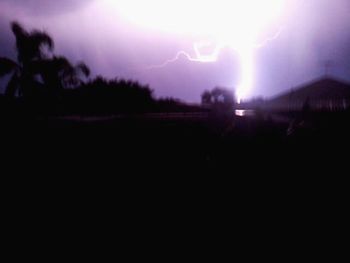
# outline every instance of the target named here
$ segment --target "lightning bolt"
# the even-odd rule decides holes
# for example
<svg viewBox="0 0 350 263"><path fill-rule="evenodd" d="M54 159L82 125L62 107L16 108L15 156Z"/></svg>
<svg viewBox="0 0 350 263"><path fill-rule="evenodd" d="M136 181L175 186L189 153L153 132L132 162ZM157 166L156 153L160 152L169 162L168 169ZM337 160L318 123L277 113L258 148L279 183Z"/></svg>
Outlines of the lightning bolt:
<svg viewBox="0 0 350 263"><path fill-rule="evenodd" d="M297 0L200 0L147 0L99 0L99 5L112 14L111 18L115 16L115 11L124 20L133 25L137 25L141 29L161 30L158 32L180 33L185 36L197 37L204 36L213 42L204 41L192 43L192 48L178 51L175 56L166 60L162 63L136 69L133 71L154 70L164 68L180 60L184 59L194 63L213 63L217 61L224 48L231 49L239 56L241 67L240 82L236 89L236 96L239 101L247 98L254 84L255 56L256 50L264 47L281 35L282 29L278 30L274 35L267 37L261 41L257 38L275 23L283 23L292 17L292 13L297 12L299 5L305 5L307 1Z"/></svg>
<svg viewBox="0 0 350 263"><path fill-rule="evenodd" d="M205 63L207 61L203 61L200 57L195 58L185 51L180 51L174 56L176 57L167 60L161 64L157 65L154 65L147 67L148 70L164 68L168 66L170 64L177 62L181 57L185 57L188 61L201 63ZM214 61L209 61L212 62L216 62Z"/></svg>
<svg viewBox="0 0 350 263"><path fill-rule="evenodd" d="M280 27L278 31L273 35L268 37L259 43L258 43L253 46L258 49L263 47L270 43L279 38L282 33L284 29L284 27Z"/></svg>
<svg viewBox="0 0 350 263"><path fill-rule="evenodd" d="M152 65L146 68L150 70L155 69L165 68L166 67L170 64L177 62L181 57L185 57L188 61L192 62L203 63L213 63L217 61L220 53L222 49L225 46L221 45L217 45L212 53L207 55L203 55L200 50L200 48L211 45L207 42L199 42L193 44L193 48L195 55L195 57L191 56L190 54L183 50L177 52L175 56L173 58L169 59L162 63L157 65Z"/></svg>
<svg viewBox="0 0 350 263"><path fill-rule="evenodd" d="M177 52L173 58L167 60L160 64L147 67L148 70L152 70L164 68L171 64L177 62L182 56L186 59L191 62L202 63L212 63L217 62L220 54L223 48L229 47L239 55L241 64L241 82L238 87L236 91L236 97L239 104L246 96L253 84L254 62L254 58L253 60L255 50L262 48L269 44L271 42L279 38L283 31L283 27L280 27L278 31L275 34L264 39L258 43L248 43L239 47L232 44L226 44L222 43L216 45L213 51L209 54L203 54L200 49L211 45L213 43L204 41L193 43L194 56L192 56L187 52L183 50Z"/></svg>

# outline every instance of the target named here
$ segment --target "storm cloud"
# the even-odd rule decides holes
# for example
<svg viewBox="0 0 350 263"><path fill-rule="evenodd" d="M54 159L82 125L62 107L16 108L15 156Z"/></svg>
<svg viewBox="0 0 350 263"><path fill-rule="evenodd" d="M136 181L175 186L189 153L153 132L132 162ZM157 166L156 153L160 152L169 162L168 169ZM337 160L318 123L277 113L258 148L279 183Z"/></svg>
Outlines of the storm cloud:
<svg viewBox="0 0 350 263"><path fill-rule="evenodd" d="M33 15L41 15L46 16L50 15L63 13L68 12L73 12L85 5L89 4L93 0L62 0L58 1L48 0L0 0L0 6L5 7L3 6L11 7L16 10L20 10L21 12Z"/></svg>
<svg viewBox="0 0 350 263"><path fill-rule="evenodd" d="M99 0L63 0L59 1L41 0L0 0L0 56L15 56L14 47L14 39L9 29L9 22L16 19L29 29L35 28L47 30L56 42L56 52L67 56L73 60L84 60L92 69L95 74L102 74L108 77L122 77L136 79L151 86L158 96L174 96L191 102L199 100L202 91L217 85L235 88L239 80L240 68L236 53L224 48L217 62L210 64L192 63L183 58L165 68L149 70L148 66L161 63L172 57L180 50L185 50L189 53L193 52L191 39L187 39L174 34L145 29L130 23L111 10L105 10ZM273 96L300 84L323 76L325 71L325 61L332 61L330 72L334 77L350 81L350 2L346 0L307 0L291 11L281 23L282 32L277 39L257 51L255 57L256 61L255 65L256 69L255 84L252 96Z"/></svg>

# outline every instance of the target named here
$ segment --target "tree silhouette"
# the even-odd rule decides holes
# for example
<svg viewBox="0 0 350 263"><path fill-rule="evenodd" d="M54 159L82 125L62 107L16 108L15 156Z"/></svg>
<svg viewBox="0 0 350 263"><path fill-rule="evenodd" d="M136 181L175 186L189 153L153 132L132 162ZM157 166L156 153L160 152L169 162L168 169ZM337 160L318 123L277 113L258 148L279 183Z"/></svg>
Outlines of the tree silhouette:
<svg viewBox="0 0 350 263"><path fill-rule="evenodd" d="M202 94L201 98L203 106L204 105L210 105L212 102L212 95L210 91L206 91Z"/></svg>
<svg viewBox="0 0 350 263"><path fill-rule="evenodd" d="M11 25L12 32L14 33L16 39L17 57L17 62L6 58L0 58L0 77L8 74L12 74L9 82L4 93L7 95L13 97L18 93L18 95L28 96L32 94L38 85L35 77L37 72L34 71L33 63L47 57L47 51L52 51L54 47L54 43L51 37L46 33L41 31L35 30L28 32L17 22L13 22Z"/></svg>
<svg viewBox="0 0 350 263"><path fill-rule="evenodd" d="M210 106L216 109L231 110L233 110L235 103L235 99L232 91L228 90L228 89L216 87L211 91L205 91L202 95L202 104Z"/></svg>
<svg viewBox="0 0 350 263"><path fill-rule="evenodd" d="M44 50L45 47L47 47L49 51L53 51L54 43L51 37L46 33L41 31L35 30L28 32L17 22L13 22L11 26L14 34L16 38L16 43L18 55L18 61L23 64L27 64L34 60L39 59L44 59L47 55Z"/></svg>
<svg viewBox="0 0 350 263"><path fill-rule="evenodd" d="M82 62L76 65L72 65L70 61L66 58L61 56L59 57L54 56L52 59L45 59L36 61L33 66L36 68L36 72L42 77L42 79L47 87L51 92L58 92L64 88L74 88L84 83L83 78L86 78L90 76L90 70L88 66Z"/></svg>
<svg viewBox="0 0 350 263"><path fill-rule="evenodd" d="M16 101L25 111L36 115L59 114L67 115L74 114L92 115L121 113L126 114L135 113L171 111L177 112L184 111L194 111L198 109L172 99L165 99L155 100L153 92L148 85L143 85L136 81L120 79L108 79L101 77L89 80L90 70L87 65L82 62L75 65L63 56L57 56L53 53L54 43L52 39L47 33L38 30L26 31L18 22L12 22L11 27L16 39L17 62L8 58L0 57L0 77L12 74L4 93L10 98L22 98ZM208 92L209 97L211 102L212 93ZM16 100L8 100L12 102Z"/></svg>
<svg viewBox="0 0 350 263"><path fill-rule="evenodd" d="M63 114L102 115L106 115L124 113L131 113L148 112L152 110L156 107L156 102L153 96L153 92L147 85L143 85L135 81L119 79L107 79L99 75L98 77L82 83L74 88L68 88L65 85L60 94L59 106L62 110ZM81 71L88 69L79 64L73 68L78 71L78 75L86 74Z"/></svg>
<svg viewBox="0 0 350 263"><path fill-rule="evenodd" d="M16 39L17 58L17 62L7 58L0 57L0 77L4 76L8 74L12 74L7 86L5 90L5 94L10 97L14 97L18 95L26 98L35 96L41 89L46 88L46 93L57 95L59 91L65 88L71 88L83 84L83 77L88 77L90 74L90 69L82 62L76 65L72 65L67 58L60 56L53 56L54 42L50 36L46 33L41 31L35 30L28 32L17 22L12 22L11 27Z"/></svg>

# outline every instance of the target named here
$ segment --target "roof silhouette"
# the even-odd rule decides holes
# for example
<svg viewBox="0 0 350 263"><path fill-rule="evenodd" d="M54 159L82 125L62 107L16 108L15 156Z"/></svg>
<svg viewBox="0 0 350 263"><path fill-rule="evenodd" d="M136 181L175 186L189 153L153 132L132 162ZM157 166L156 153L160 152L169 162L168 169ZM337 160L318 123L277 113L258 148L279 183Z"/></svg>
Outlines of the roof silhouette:
<svg viewBox="0 0 350 263"><path fill-rule="evenodd" d="M271 102L280 103L287 103L291 101L291 100L296 101L304 101L308 99L313 100L333 100L350 99L350 84L343 81L332 78L327 77L320 79L314 81L295 88L288 92L280 95L272 99Z"/></svg>

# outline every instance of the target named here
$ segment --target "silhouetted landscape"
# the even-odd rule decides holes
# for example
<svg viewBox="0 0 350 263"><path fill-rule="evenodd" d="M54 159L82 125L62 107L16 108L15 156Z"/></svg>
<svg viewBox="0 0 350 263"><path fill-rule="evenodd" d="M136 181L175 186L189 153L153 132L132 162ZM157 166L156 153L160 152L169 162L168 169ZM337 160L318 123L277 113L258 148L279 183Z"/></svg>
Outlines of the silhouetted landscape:
<svg viewBox="0 0 350 263"><path fill-rule="evenodd" d="M3 230L4 251L9 253L13 262L19 253L27 260L82 260L85 256L91 261L104 261L109 249L118 260L131 261L135 259L164 261L193 259L186 254L205 255L212 252L212 243L234 254L243 245L245 257L253 255L262 260L267 252L280 261L299 256L298 260L309 259L295 254L298 250L322 256L322 260L337 261L338 251L347 245L343 240L346 233L350 136L350 7L349 0L215 0L210 1L134 0L0 0L0 166ZM195 250L209 240L210 249ZM223 254L219 252L211 261L218 261ZM338 250L334 253L330 252L331 245Z"/></svg>
<svg viewBox="0 0 350 263"><path fill-rule="evenodd" d="M34 148L41 150L41 154L61 151L65 152L63 159L75 159L74 155L82 157L86 165L97 160L101 152L116 165L132 162L136 165L145 165L156 168L162 166L172 169L181 168L199 170L226 168L231 166L250 167L249 163L259 164L263 167L268 164L270 159L282 159L283 164L287 164L294 159L299 161L302 156L317 155L323 159L330 151L340 155L339 145L346 150L349 141L350 127L349 122L350 88L348 84L328 78L305 87L294 89L290 93L268 100L254 100L236 104L233 91L223 88L216 88L202 93L202 104L189 104L173 98L156 98L151 88L135 81L116 78L110 79L100 76L89 78L91 73L88 65L82 62L75 64L54 52L54 42L50 35L45 32L36 30L28 31L19 23L15 22L10 25L16 40L17 62L5 57L0 58L1 76L10 76L4 94L0 96L1 137L7 147L27 151ZM294 164L299 167L303 164Z"/></svg>

